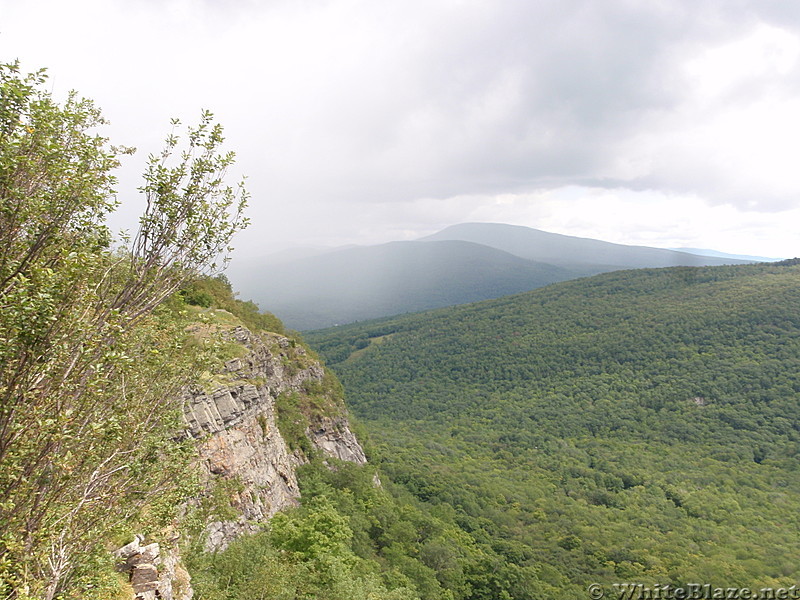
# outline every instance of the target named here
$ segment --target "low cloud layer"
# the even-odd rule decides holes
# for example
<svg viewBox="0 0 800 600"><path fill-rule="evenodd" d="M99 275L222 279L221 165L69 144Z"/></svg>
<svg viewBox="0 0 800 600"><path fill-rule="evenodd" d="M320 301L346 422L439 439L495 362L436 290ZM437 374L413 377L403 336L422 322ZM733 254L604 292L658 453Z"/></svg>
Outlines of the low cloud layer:
<svg viewBox="0 0 800 600"><path fill-rule="evenodd" d="M789 254L794 241L777 227L800 208L800 179L795 176L800 143L800 4L786 1L567 1L558 3L437 1L395 3L342 0L300 2L102 1L79 0L75 2L0 0L0 53L4 61L19 57L27 69L49 66L56 91L74 87L98 101L112 121L112 139L150 151L158 148L171 115L190 121L202 106L213 109L224 125L253 195L253 229L239 240L244 253L253 254L285 244L375 242L401 236L412 237L458 221L518 219L517 223L536 227L585 221L587 204L602 208L592 213L598 231L618 231L616 240L642 244L642 238L696 245L715 239L732 252L734 240L754 240L743 252ZM754 228L733 238L719 221L690 227L694 216L726 213L725 227ZM136 196L126 192L119 224L133 227ZM123 173L122 186L133 189L146 151ZM764 222L776 224L766 235Z"/></svg>

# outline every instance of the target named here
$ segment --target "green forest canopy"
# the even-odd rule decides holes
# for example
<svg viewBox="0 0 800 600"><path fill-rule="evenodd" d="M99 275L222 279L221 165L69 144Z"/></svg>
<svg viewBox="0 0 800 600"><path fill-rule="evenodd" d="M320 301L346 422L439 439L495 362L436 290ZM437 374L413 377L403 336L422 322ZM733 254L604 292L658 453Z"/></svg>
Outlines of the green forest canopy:
<svg viewBox="0 0 800 600"><path fill-rule="evenodd" d="M431 509L450 511L461 529L490 546L508 564L531 568L564 597L584 597L587 584L632 581L651 584L792 585L800 575L798 452L800 435L800 268L794 260L778 265L661 269L618 272L554 285L536 291L472 305L307 333L306 337L342 379L350 405L378 442L383 472Z"/></svg>

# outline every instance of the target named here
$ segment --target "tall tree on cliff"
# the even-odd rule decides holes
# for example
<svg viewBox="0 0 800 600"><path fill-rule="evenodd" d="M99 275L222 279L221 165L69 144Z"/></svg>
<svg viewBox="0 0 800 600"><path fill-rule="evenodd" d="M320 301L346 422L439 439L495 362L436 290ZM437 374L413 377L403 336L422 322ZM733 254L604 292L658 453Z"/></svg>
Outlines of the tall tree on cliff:
<svg viewBox="0 0 800 600"><path fill-rule="evenodd" d="M190 361L181 348L181 325L156 308L197 272L218 272L215 261L227 254L232 236L247 224L243 214L247 196L244 186L230 187L224 180L234 154L221 152L222 130L208 111L182 141L177 120L161 154L150 156L142 188L148 202L137 235L125 246L115 248L104 218L116 207L113 171L125 149L110 146L108 140L94 132L105 122L92 102L73 94L60 104L44 89L45 73L21 74L18 64L0 65L0 524L0 598L52 598L75 587L86 570L93 547L108 529L176 485L173 469L181 465L181 447L175 440L179 425L178 389L184 383Z"/></svg>

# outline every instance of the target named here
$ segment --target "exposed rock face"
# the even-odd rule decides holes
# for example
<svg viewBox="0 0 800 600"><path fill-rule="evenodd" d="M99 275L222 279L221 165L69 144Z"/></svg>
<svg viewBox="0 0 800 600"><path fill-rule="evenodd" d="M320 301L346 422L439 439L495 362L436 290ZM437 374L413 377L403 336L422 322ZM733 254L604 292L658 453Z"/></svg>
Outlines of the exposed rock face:
<svg viewBox="0 0 800 600"><path fill-rule="evenodd" d="M189 406L192 413L187 412L187 421L192 424L189 414L200 415L199 426L192 427L192 433L199 438L205 431L211 434L200 438L198 449L203 467L209 476L221 476L227 479L236 479L241 485L241 489L231 501L241 515L238 524L217 522L210 525L209 532L209 550L220 549L240 532L257 530L256 523L264 521L280 509L296 504L299 491L294 469L299 463L298 457L291 454L277 427L273 395L268 385L239 384L234 387L218 389L211 395L194 396Z"/></svg>
<svg viewBox="0 0 800 600"><path fill-rule="evenodd" d="M115 554L120 561L118 571L129 573L131 586L135 600L191 600L193 593L189 575L182 566L180 556L177 547L163 552L157 543L142 545L144 538L138 534L133 541L119 549Z"/></svg>
<svg viewBox="0 0 800 600"><path fill-rule="evenodd" d="M349 422L343 418L324 418L306 430L306 436L320 449L326 454L344 461L360 464L366 464L367 460L363 450L355 436L349 428Z"/></svg>
<svg viewBox="0 0 800 600"><path fill-rule="evenodd" d="M255 335L240 327L231 332L231 338L249 350L248 355L226 362L226 383L208 394L198 389L186 391L185 416L190 434L197 439L202 464L209 478L219 476L237 481L239 485L230 501L241 517L231 521L215 521L208 526L206 550L222 550L239 534L258 530L258 525L282 509L296 504L300 494L294 469L306 460L302 453L291 451L278 429L275 401L281 393L302 391L308 382L321 383L325 372L318 362L309 357L304 349L287 338L276 334ZM350 430L346 418L339 416L317 418L306 431L307 437L327 456L361 464L366 462L363 450Z"/></svg>
<svg viewBox="0 0 800 600"><path fill-rule="evenodd" d="M245 356L227 361L224 372L217 378L219 385L210 393L199 388L187 389L184 394L184 414L188 434L196 439L201 468L208 483L219 477L233 482L230 501L239 518L213 522L207 525L205 547L208 551L222 550L240 534L258 531L259 526L280 510L298 504L299 492L295 469L307 460L302 451L291 452L277 425L276 400L283 393L308 393L309 384L322 384L325 373L320 363L310 357L304 349L288 338L272 333L254 334L241 326L228 333L229 339L242 346ZM128 573L135 600L190 600L193 596L189 573L183 568L176 538L170 541L171 548L162 548L156 543L145 545L143 536L137 535L135 539L118 550L119 570ZM361 464L367 463L364 452L338 406L331 413L310 419L305 435L325 456Z"/></svg>
<svg viewBox="0 0 800 600"><path fill-rule="evenodd" d="M232 340L247 348L250 352L246 357L228 360L225 367L229 379L236 384L222 386L208 394L196 389L186 391L185 416L192 435L198 439L205 433L218 433L241 422L248 416L264 410L266 404L272 404L280 393L300 390L303 383L310 380L321 381L325 372L320 364L307 358L305 350L284 336L268 333L257 336L241 326L229 333ZM256 380L260 385L249 383Z"/></svg>

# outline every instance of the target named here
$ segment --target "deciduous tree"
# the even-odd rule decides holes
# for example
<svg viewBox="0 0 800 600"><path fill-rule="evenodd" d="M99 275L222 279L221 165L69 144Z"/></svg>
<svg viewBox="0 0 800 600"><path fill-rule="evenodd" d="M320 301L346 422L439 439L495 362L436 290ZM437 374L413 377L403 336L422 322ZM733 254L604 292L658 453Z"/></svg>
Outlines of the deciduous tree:
<svg viewBox="0 0 800 600"><path fill-rule="evenodd" d="M181 466L179 389L192 369L193 358L182 350L182 324L175 316L156 309L165 299L196 273L218 271L215 261L226 254L231 237L247 224L243 214L247 196L243 186L231 187L224 182L234 154L221 152L222 130L208 111L182 141L176 130L168 136L165 152L150 157L142 189L148 204L138 232L128 247L114 247L104 217L116 207L113 170L125 148L115 148L95 130L105 122L93 103L73 93L61 105L44 89L45 73L21 74L17 63L0 66L0 524L0 597L52 597L73 585L81 575L81 562L114 523L127 517L176 486L176 472Z"/></svg>

